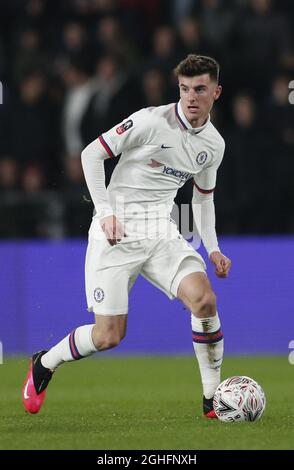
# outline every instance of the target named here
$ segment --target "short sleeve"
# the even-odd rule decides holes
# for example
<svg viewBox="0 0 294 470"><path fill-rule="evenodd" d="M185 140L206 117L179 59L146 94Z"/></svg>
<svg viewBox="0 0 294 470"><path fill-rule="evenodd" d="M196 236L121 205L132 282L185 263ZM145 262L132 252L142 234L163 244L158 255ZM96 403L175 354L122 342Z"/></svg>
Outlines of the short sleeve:
<svg viewBox="0 0 294 470"><path fill-rule="evenodd" d="M225 147L224 142L223 144L216 153L215 157L212 162L208 167L203 169L199 174L195 175L194 180L194 185L198 191L204 194L208 194L214 191L216 184L217 175L217 171L222 161L224 153Z"/></svg>
<svg viewBox="0 0 294 470"><path fill-rule="evenodd" d="M108 131L100 135L99 138L100 142L110 157L114 157L120 155L120 154L133 148L139 147L147 143L151 139L152 129L150 114L149 110L143 109L133 114L117 125Z"/></svg>

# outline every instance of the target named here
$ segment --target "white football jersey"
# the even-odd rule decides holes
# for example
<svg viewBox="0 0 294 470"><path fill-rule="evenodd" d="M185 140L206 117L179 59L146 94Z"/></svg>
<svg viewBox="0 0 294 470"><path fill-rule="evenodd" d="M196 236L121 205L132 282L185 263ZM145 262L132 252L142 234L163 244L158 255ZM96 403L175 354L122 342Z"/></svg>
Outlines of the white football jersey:
<svg viewBox="0 0 294 470"><path fill-rule="evenodd" d="M224 140L208 118L207 122L200 128L193 128L187 120L181 108L181 102L157 107L145 108L133 114L121 123L99 137L101 143L111 158L121 155L120 160L113 172L110 183L107 189L108 197L115 214L132 231L135 221L137 233L141 221L148 219L150 221L160 218L169 219L177 191L189 178L194 178L195 184L199 192L210 193L215 188L217 170L223 157L225 145Z"/></svg>

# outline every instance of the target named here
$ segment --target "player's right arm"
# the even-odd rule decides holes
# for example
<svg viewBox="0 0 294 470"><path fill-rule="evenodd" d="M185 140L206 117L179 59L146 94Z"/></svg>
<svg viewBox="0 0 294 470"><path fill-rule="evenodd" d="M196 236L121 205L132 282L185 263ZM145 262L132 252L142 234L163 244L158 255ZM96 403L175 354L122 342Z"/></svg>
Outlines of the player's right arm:
<svg viewBox="0 0 294 470"><path fill-rule="evenodd" d="M109 201L105 185L105 181L104 160L110 157L99 139L96 139L84 149L81 155L82 165L87 185L97 214L99 218L100 224L108 241L112 245L116 244L124 235L122 226L113 214L113 210Z"/></svg>
<svg viewBox="0 0 294 470"><path fill-rule="evenodd" d="M105 185L104 159L113 158L119 155L123 152L144 144L148 139L150 128L148 124L149 119L146 110L141 110L128 118L117 126L104 133L86 147L81 154L82 164L86 182L101 226L108 240L111 245L116 244L124 235L124 231L122 225L115 216L109 201Z"/></svg>

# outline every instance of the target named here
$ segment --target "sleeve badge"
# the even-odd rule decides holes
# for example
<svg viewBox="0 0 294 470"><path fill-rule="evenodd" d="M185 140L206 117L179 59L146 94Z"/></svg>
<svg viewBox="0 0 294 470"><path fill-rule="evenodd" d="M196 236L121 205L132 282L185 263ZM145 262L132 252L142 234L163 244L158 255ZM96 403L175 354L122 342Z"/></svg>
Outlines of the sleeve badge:
<svg viewBox="0 0 294 470"><path fill-rule="evenodd" d="M129 120L127 121L116 128L116 133L120 135L122 134L126 131L130 129L133 125L133 121L131 120Z"/></svg>

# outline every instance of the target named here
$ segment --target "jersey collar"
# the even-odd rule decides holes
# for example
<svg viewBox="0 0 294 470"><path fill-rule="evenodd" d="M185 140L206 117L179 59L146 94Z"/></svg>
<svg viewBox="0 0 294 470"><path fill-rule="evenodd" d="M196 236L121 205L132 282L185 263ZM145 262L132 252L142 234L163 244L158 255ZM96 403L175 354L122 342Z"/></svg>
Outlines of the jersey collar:
<svg viewBox="0 0 294 470"><path fill-rule="evenodd" d="M175 106L175 110L176 116L179 121L184 128L185 129L191 131L191 133L196 134L200 133L200 132L206 128L210 121L210 113L205 123L200 127L196 128L193 128L185 116L183 110L182 111L181 101L179 101Z"/></svg>

